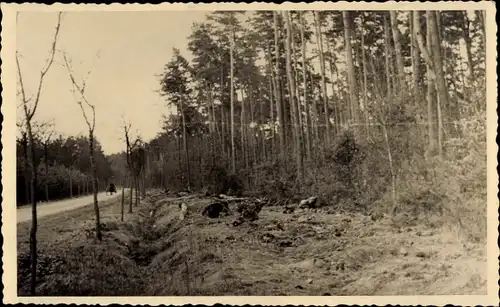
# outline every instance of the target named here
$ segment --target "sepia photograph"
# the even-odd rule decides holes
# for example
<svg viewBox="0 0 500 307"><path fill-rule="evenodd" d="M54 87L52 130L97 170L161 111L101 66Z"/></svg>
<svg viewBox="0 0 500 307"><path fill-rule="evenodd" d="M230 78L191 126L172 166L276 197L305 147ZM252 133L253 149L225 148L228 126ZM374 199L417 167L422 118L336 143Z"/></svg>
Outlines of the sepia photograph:
<svg viewBox="0 0 500 307"><path fill-rule="evenodd" d="M2 216L4 291L10 302L95 303L250 303L249 297L276 297L257 301L261 304L305 304L310 296L319 304L400 304L412 296L410 303L423 304L419 297L434 297L433 304L462 303L465 296L472 302L498 302L498 225L497 122L496 30L494 2L407 3L215 4L110 5L60 4L2 4L2 113L4 117L2 137Z"/></svg>

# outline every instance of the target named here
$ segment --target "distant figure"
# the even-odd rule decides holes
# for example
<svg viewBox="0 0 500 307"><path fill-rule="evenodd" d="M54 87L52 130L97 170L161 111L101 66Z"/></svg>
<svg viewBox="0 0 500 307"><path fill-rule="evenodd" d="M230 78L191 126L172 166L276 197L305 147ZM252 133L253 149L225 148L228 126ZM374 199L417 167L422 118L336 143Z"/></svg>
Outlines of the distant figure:
<svg viewBox="0 0 500 307"><path fill-rule="evenodd" d="M106 196L109 191L110 195L113 195L113 193L117 193L116 190L115 185L112 183L111 183L106 191Z"/></svg>

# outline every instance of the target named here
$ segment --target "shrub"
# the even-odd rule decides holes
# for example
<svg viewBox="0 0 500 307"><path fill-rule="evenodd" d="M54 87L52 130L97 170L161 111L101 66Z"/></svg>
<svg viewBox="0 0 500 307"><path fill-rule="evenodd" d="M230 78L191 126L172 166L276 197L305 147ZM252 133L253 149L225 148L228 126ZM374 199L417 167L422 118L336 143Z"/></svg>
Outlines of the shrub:
<svg viewBox="0 0 500 307"><path fill-rule="evenodd" d="M235 195L240 196L243 191L243 184L240 178L235 174L228 174L225 168L219 165L218 165L211 168L205 180L207 185L207 189L210 194L223 194L227 193Z"/></svg>

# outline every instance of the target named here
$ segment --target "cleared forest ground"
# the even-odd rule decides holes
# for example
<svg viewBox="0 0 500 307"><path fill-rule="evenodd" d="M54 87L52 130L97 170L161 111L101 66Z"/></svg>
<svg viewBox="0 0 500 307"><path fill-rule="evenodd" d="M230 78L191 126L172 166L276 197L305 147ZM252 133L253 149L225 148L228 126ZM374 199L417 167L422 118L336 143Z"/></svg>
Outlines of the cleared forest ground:
<svg viewBox="0 0 500 307"><path fill-rule="evenodd" d="M340 214L322 209L298 209L291 213L283 213L283 206L264 206L258 220L234 226L235 214L212 219L201 214L203 209L214 200L208 197L170 197L157 191L150 191L146 199L120 222L120 205L116 200L101 204L103 231L103 242L97 242L93 235L93 210L90 206L42 218L39 223L39 276L38 295L67 296L211 295L417 295L486 294L486 244L465 242L446 228L419 225L409 221L397 221L389 217L376 219L360 214ZM18 224L18 291L21 296L29 294L29 222ZM181 221L179 205L183 201L188 207L187 216ZM233 213L236 204L230 204Z"/></svg>

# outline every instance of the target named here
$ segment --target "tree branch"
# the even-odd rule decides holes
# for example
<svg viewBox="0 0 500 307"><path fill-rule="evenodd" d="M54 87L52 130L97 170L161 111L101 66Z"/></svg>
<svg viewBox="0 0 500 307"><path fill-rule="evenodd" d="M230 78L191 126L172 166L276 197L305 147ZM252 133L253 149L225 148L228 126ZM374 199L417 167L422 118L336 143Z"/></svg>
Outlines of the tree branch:
<svg viewBox="0 0 500 307"><path fill-rule="evenodd" d="M56 46L60 28L62 12L59 12L58 17L58 19L55 32L54 37L51 48L49 53L49 57L47 63L45 67L41 72L40 78L36 95L33 108L29 114L29 121L33 117L36 111L38 104L42 88L42 85L45 77L48 71L52 65L54 61L54 58L56 50ZM19 75L21 74L19 68ZM18 64L18 69L19 67L19 62Z"/></svg>
<svg viewBox="0 0 500 307"><path fill-rule="evenodd" d="M82 86L78 85L75 79L73 71L71 67L70 62L65 54L63 53L64 64L67 69L69 76L73 86L73 92L77 91L81 95L81 99L77 100L77 104L79 105L85 120L90 132L93 133L95 128L95 107L93 104L89 103L85 96L86 79L90 76L92 70L89 70L85 79L83 82ZM92 123L90 122L86 112L83 105L82 101L89 107L91 108L92 114Z"/></svg>

